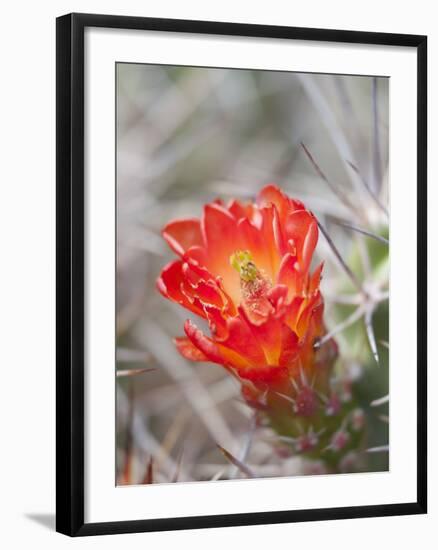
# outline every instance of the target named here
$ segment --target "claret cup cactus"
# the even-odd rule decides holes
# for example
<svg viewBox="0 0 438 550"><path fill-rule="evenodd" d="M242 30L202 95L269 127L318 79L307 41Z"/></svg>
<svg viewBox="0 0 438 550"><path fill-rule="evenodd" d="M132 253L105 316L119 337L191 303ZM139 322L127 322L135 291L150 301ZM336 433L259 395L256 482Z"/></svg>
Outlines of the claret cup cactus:
<svg viewBox="0 0 438 550"><path fill-rule="evenodd" d="M323 264L311 267L319 232L316 217L298 200L288 197L276 185L267 185L259 193L254 203L243 203L233 200L226 205L218 200L206 205L201 218L171 220L163 229L162 235L178 258L164 268L156 284L163 296L179 304L208 323L209 335L204 332L188 319L184 326L185 336L174 339L177 349L188 360L220 364L239 381L244 401L255 410L260 423L269 425L277 435L277 448L315 460L321 467L321 472L336 472L354 470L359 465L356 456L363 444L365 429L364 412L356 406L351 382L335 373L334 366L339 357L336 341L327 332L323 319L324 302L320 287Z"/></svg>

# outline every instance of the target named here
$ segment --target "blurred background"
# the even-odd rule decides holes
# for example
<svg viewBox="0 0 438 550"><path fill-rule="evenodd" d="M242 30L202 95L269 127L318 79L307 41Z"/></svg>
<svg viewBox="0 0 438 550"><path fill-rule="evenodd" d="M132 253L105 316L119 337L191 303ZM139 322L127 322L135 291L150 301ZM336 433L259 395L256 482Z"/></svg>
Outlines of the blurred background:
<svg viewBox="0 0 438 550"><path fill-rule="evenodd" d="M388 122L389 80L384 78L243 70L117 64L117 392L116 399L117 483L128 484L244 478L246 474L219 450L217 443L250 466L252 472L261 477L320 473L314 465L274 448L269 430L255 426L253 413L240 398L238 384L218 365L187 363L173 347L172 337L183 335L183 322L192 315L156 292L155 282L163 266L174 257L160 235L161 228L172 218L200 216L203 204L216 198L252 200L263 185L274 182L313 211L326 229L329 241L321 233L314 262L325 260L322 290L326 305L325 322L341 348L337 369L349 373L369 422L363 468L368 471L388 469L388 391L389 385L388 296L389 257L388 236ZM365 289L368 303L362 300Z"/></svg>

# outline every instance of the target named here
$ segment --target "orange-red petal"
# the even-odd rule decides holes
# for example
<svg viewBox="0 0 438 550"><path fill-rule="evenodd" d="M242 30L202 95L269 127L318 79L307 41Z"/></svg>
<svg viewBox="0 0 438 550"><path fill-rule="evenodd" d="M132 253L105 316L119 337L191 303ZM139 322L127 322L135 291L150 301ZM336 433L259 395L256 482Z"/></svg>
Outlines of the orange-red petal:
<svg viewBox="0 0 438 550"><path fill-rule="evenodd" d="M209 361L208 357L186 337L179 337L174 339L174 342L178 351L180 352L183 357L191 361L201 362L202 361Z"/></svg>
<svg viewBox="0 0 438 550"><path fill-rule="evenodd" d="M257 204L261 207L269 206L271 204L275 206L279 214L280 222L284 224L288 215L292 212L305 209L302 202L288 197L279 187L274 184L267 184L260 192L257 197Z"/></svg>
<svg viewBox="0 0 438 550"><path fill-rule="evenodd" d="M185 278L183 272L183 262L177 259L176 261L169 263L162 271L160 276L157 281L157 288L164 296L178 303L187 309L205 318L204 311L193 303L184 291Z"/></svg>
<svg viewBox="0 0 438 550"><path fill-rule="evenodd" d="M307 368L314 363L313 342L325 332L322 318L323 303L319 288L322 269L322 263L310 274L309 269L318 238L318 226L316 220L301 202L290 198L272 183L261 190L255 203L243 203L234 199L226 205L218 200L206 205L201 220L193 219L171 221L163 230L163 235L169 245L182 259L165 266L156 284L162 294L208 321L211 337L205 334L188 320L184 326L187 337L174 340L180 353L189 360L214 362L223 365L244 380L251 380L258 388L267 383L289 384L288 377L296 375L301 367ZM248 251L257 270L260 286L252 292L230 263L230 257L238 251Z"/></svg>
<svg viewBox="0 0 438 550"><path fill-rule="evenodd" d="M281 343L282 337L281 332L282 322L271 316L260 323L254 323L247 313L245 309L241 307L240 312L242 317L246 322L253 339L253 340L257 341L264 354L264 363L270 365L278 365L281 349Z"/></svg>
<svg viewBox="0 0 438 550"><path fill-rule="evenodd" d="M218 348L214 342L209 338L204 335L200 329L189 320L187 320L184 326L184 329L188 338L195 347L205 356L211 361L216 363L223 364L224 362L223 358L220 354Z"/></svg>
<svg viewBox="0 0 438 550"><path fill-rule="evenodd" d="M240 282L238 274L234 268L230 265L230 256L237 250L242 248L239 234L237 230L237 223L235 219L223 206L213 203L205 206L201 226L207 250L206 265L209 271L222 278L225 289L231 296L234 301L238 302L240 298Z"/></svg>
<svg viewBox="0 0 438 550"><path fill-rule="evenodd" d="M225 346L235 351L246 358L249 365L254 367L266 364L265 356L262 349L260 341L255 338L247 323L239 316L227 320L228 336L220 342Z"/></svg>
<svg viewBox="0 0 438 550"><path fill-rule="evenodd" d="M227 207L228 211L233 215L236 220L240 220L242 218L251 218L252 214L253 208L252 204L243 204L236 200L231 200Z"/></svg>
<svg viewBox="0 0 438 550"><path fill-rule="evenodd" d="M288 253L282 258L282 260L279 269L277 279L277 284L284 285L288 288L288 294L289 300L302 293L303 274L297 269L298 267L297 258Z"/></svg>
<svg viewBox="0 0 438 550"><path fill-rule="evenodd" d="M299 340L297 334L286 325L284 323L282 326L282 333L281 352L279 360L279 365L282 366L290 367L295 364L299 351Z"/></svg>
<svg viewBox="0 0 438 550"><path fill-rule="evenodd" d="M298 260L301 271L305 272L308 270L318 238L318 228L317 223L313 215L309 212L305 210L299 210L290 214L287 218L285 226L285 232L288 239L293 239L296 247Z"/></svg>
<svg viewBox="0 0 438 550"><path fill-rule="evenodd" d="M173 220L164 227L162 234L164 238L174 252L181 256L190 248L193 246L199 246L203 245L200 222L199 219L194 218L188 219Z"/></svg>
<svg viewBox="0 0 438 550"><path fill-rule="evenodd" d="M320 284L324 262L321 262L316 268L310 278L309 285L309 294L312 294L318 290Z"/></svg>

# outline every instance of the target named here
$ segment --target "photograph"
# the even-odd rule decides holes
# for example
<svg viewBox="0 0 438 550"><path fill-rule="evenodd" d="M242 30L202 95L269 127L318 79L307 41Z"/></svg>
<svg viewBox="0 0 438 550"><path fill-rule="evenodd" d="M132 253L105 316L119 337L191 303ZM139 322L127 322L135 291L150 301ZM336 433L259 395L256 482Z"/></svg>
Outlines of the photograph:
<svg viewBox="0 0 438 550"><path fill-rule="evenodd" d="M438 500L437 438L428 436L438 420L438 402L428 388L438 387L438 369L433 367L434 306L438 301L438 246L433 246L438 223L432 209L438 201L438 175L438 133L431 131L438 78L438 27L425 0L405 11L393 0L360 7L346 1L243 3L186 1L135 2L61 1L49 3L9 2L4 9L1 120L6 153L2 159L3 308L5 390L2 395L2 524L0 548L11 549L78 550L229 550L271 550L284 543L294 550L377 550L381 545L410 550L437 538Z"/></svg>
<svg viewBox="0 0 438 550"><path fill-rule="evenodd" d="M390 471L389 364L390 347L389 328L390 275L389 148L390 78L378 75L333 74L117 62L115 66L116 186L116 352L115 485L120 486L258 479L341 474L350 476Z"/></svg>

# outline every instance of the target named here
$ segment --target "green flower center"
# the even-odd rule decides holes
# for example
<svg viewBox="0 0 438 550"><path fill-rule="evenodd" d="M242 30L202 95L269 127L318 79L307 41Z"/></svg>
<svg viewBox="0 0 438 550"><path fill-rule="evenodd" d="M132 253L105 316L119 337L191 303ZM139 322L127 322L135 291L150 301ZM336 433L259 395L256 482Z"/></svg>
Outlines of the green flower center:
<svg viewBox="0 0 438 550"><path fill-rule="evenodd" d="M230 263L233 268L238 272L240 277L242 281L247 282L254 282L260 275L259 271L257 267L253 261L251 254L248 250L240 250L233 253L230 257Z"/></svg>

